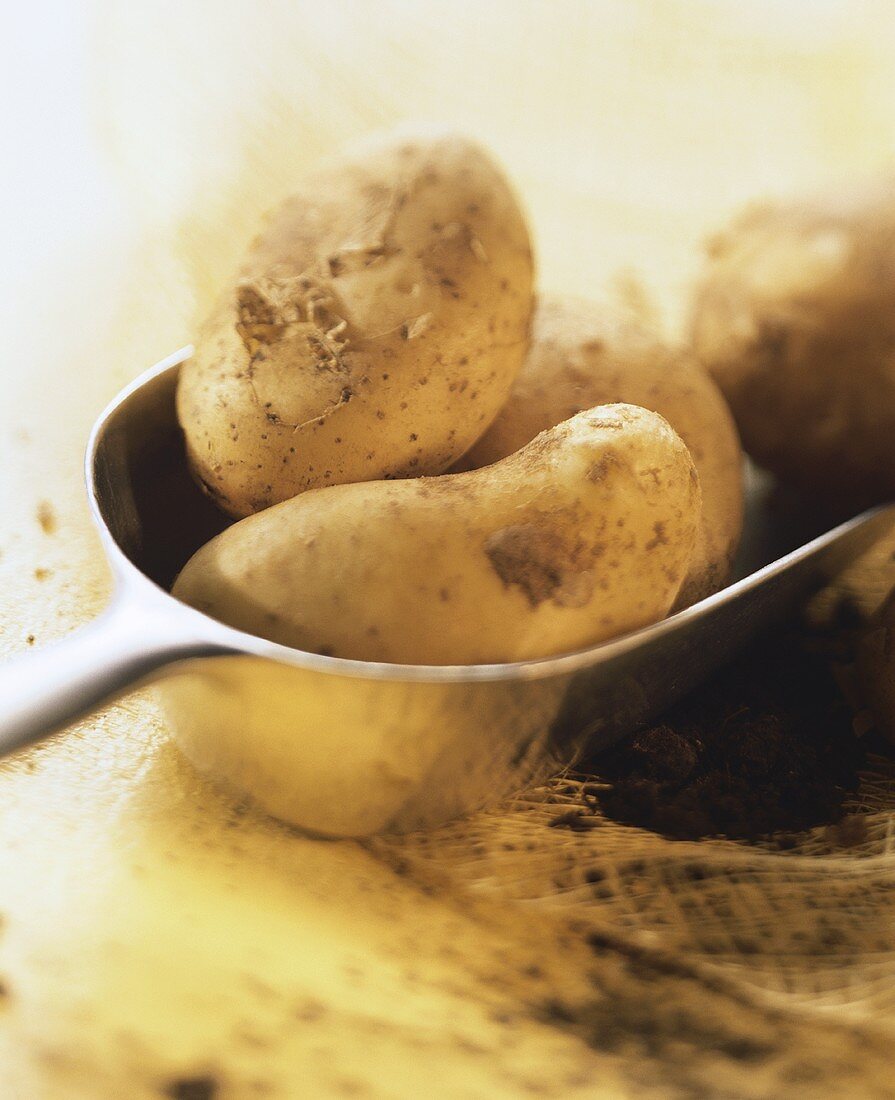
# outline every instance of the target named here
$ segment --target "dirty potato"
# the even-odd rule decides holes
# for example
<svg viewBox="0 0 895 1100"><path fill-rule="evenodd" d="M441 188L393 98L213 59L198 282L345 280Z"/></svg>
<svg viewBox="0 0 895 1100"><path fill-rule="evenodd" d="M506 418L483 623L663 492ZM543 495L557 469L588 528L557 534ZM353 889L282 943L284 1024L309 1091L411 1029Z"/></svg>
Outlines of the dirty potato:
<svg viewBox="0 0 895 1100"><path fill-rule="evenodd" d="M734 421L718 388L689 352L665 345L657 335L623 311L579 299L546 296L537 305L530 349L506 403L489 429L457 466L467 470L492 463L519 449L540 432L594 405L625 401L655 411L667 419L689 449L699 475L703 504L697 547L676 605L686 606L722 587L727 581L741 531L743 512L742 457Z"/></svg>
<svg viewBox="0 0 895 1100"><path fill-rule="evenodd" d="M796 203L751 208L711 243L706 274L695 299L692 322L693 344L730 402L747 452L780 478L819 499L857 511L863 505L895 495L895 222L895 180L871 193L848 194Z"/></svg>
<svg viewBox="0 0 895 1100"><path fill-rule="evenodd" d="M525 353L532 303L532 260L527 228L512 191L497 166L478 145L457 136L441 136L380 145L321 167L271 217L251 248L237 279L225 290L197 340L196 354L182 369L176 402L192 469L209 494L229 515L245 516L312 488L341 483L441 473L480 435L504 401Z"/></svg>
<svg viewBox="0 0 895 1100"><path fill-rule="evenodd" d="M420 664L460 664L531 659L587 646L661 619L672 606L688 568L699 525L700 493L695 467L684 444L661 416L627 404L590 409L543 433L518 452L485 469L435 478L338 486L303 494L232 526L201 549L187 564L172 590L177 597L227 624L293 647L346 658Z"/></svg>

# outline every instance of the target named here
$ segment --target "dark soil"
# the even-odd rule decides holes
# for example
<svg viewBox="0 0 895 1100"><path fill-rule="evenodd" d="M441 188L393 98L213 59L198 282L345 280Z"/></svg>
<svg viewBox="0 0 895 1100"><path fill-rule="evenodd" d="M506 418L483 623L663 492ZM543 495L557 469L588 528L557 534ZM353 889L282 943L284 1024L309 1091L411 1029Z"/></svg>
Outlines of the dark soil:
<svg viewBox="0 0 895 1100"><path fill-rule="evenodd" d="M175 1100L214 1100L218 1095L218 1081L210 1075L201 1074L196 1076L176 1078L166 1086L165 1095Z"/></svg>
<svg viewBox="0 0 895 1100"><path fill-rule="evenodd" d="M852 713L838 689L826 661L794 635L764 640L700 691L667 714L661 724L643 730L624 743L587 761L583 767L611 783L610 789L596 789L596 796L605 815L618 821L641 826L677 839L714 835L754 840L772 833L790 833L839 820L846 796L857 788L858 772L865 760L865 745L853 732Z"/></svg>

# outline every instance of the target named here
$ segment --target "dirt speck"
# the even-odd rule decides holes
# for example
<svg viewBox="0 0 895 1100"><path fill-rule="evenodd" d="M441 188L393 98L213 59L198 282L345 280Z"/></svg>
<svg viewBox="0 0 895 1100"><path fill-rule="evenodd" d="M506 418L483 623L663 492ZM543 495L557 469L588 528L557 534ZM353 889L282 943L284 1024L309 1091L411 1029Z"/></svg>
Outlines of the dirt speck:
<svg viewBox="0 0 895 1100"><path fill-rule="evenodd" d="M497 575L507 587L514 585L520 587L533 608L545 600L550 599L563 583L564 570L568 563L568 551L562 539L554 532L533 524L520 524L502 528L490 536L485 543L485 551Z"/></svg>
<svg viewBox="0 0 895 1100"><path fill-rule="evenodd" d="M657 522L653 524L653 537L646 543L645 548L648 552L662 545L667 545L669 541L665 529L665 524L662 522Z"/></svg>
<svg viewBox="0 0 895 1100"><path fill-rule="evenodd" d="M219 1084L216 1078L208 1074L179 1077L171 1081L164 1087L163 1095L174 1100L214 1100L219 1094Z"/></svg>
<svg viewBox="0 0 895 1100"><path fill-rule="evenodd" d="M44 534L48 535L52 535L57 529L58 524L54 509L49 501L43 500L38 503L36 514L36 519Z"/></svg>
<svg viewBox="0 0 895 1100"><path fill-rule="evenodd" d="M629 466L625 456L614 447L608 446L603 448L600 459L592 464L585 474L592 483L599 483L615 471L622 470Z"/></svg>

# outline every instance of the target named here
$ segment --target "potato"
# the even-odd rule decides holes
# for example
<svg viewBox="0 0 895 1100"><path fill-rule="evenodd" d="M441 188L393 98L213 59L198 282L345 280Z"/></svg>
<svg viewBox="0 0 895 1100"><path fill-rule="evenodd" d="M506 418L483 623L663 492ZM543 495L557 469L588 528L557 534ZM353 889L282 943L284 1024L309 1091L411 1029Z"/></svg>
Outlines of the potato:
<svg viewBox="0 0 895 1100"><path fill-rule="evenodd" d="M517 453L486 469L436 478L337 486L306 493L233 525L198 551L182 571L172 591L179 599L235 627L293 647L346 658L420 664L460 664L522 660L580 648L658 620L669 611L687 571L699 524L700 494L695 468L685 446L662 417L630 405L592 408L542 434Z"/></svg>
<svg viewBox="0 0 895 1100"><path fill-rule="evenodd" d="M480 435L504 401L525 353L532 306L532 257L526 224L506 180L482 148L460 137L446 136L379 146L320 168L274 213L252 246L237 279L227 288L201 332L193 358L182 369L176 403L192 469L208 493L229 515L245 516L311 488L340 483L440 473Z"/></svg>
<svg viewBox="0 0 895 1100"><path fill-rule="evenodd" d="M895 183L874 191L790 204L767 205L750 209L711 244L706 275L695 296L692 321L693 344L729 400L747 450L757 461L796 488L852 510L895 495Z"/></svg>
<svg viewBox="0 0 895 1100"><path fill-rule="evenodd" d="M542 297L537 306L531 346L505 406L486 433L457 466L466 470L489 464L519 449L539 432L593 405L625 401L650 409L666 418L688 447L699 474L703 504L697 547L677 603L685 607L725 585L741 532L743 513L742 457L734 422L717 387L688 352L664 345L655 334L622 311L575 298Z"/></svg>

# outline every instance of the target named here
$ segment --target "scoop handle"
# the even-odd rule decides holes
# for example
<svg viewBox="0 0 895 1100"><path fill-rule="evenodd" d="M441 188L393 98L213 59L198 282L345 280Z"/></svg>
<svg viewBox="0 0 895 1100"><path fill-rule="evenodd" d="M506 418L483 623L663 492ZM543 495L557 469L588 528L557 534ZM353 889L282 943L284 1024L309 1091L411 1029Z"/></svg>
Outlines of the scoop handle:
<svg viewBox="0 0 895 1100"><path fill-rule="evenodd" d="M110 701L165 666L179 660L216 653L216 647L186 635L181 624L126 595L119 595L96 620L60 641L0 665L0 758L45 738Z"/></svg>

